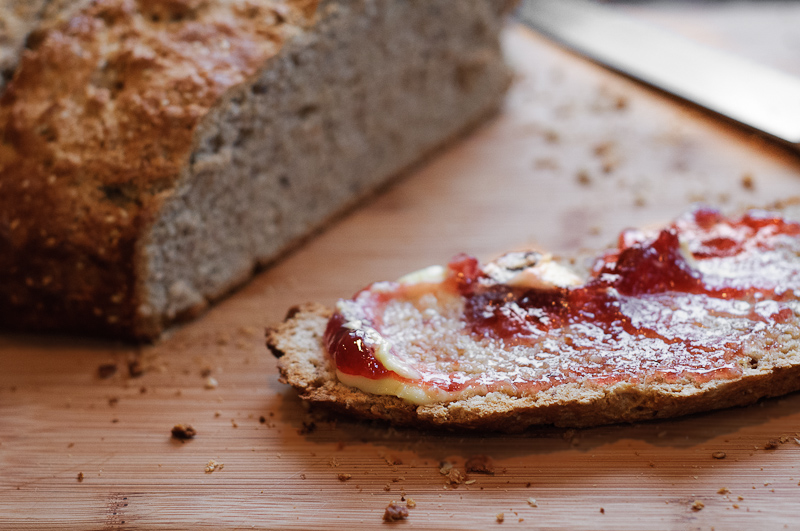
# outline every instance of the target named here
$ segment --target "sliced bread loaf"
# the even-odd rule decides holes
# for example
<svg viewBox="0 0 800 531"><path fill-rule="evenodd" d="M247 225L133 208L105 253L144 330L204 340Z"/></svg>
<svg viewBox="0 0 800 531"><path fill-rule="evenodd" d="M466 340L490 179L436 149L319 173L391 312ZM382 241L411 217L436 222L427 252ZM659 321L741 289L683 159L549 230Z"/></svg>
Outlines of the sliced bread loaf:
<svg viewBox="0 0 800 531"><path fill-rule="evenodd" d="M251 276L256 267L269 263L312 231L430 151L496 111L511 77L501 58L498 36L511 1L485 0L407 2L403 0L202 0L95 0L70 17L36 35L0 100L0 323L4 326L154 338L174 320L192 316Z"/></svg>
<svg viewBox="0 0 800 531"><path fill-rule="evenodd" d="M429 268L394 282L378 282L331 310L312 303L292 309L284 322L267 330L267 346L278 359L281 378L313 404L368 419L383 419L399 425L515 431L542 424L576 427L670 417L749 403L800 389L800 230L798 202L779 204L773 212L755 211L729 219L710 209L698 209L658 232L627 231L620 239L620 248L602 254L584 275L539 253L512 253L485 265L461 256L445 268Z"/></svg>

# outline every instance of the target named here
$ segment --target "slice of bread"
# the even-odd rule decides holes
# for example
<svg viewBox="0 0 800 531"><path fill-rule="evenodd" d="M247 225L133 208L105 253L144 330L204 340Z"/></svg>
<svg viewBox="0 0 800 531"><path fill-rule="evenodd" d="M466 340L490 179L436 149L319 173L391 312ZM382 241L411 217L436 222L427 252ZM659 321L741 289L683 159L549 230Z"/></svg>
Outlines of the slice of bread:
<svg viewBox="0 0 800 531"><path fill-rule="evenodd" d="M291 384L305 400L331 410L363 418L387 420L396 425L456 429L477 429L513 432L535 425L549 424L565 427L579 427L671 417L727 407L751 404L761 398L781 395L800 389L800 322L795 304L791 316L782 316L780 325L765 329L756 323L757 334L747 335L753 330L745 330L743 337L749 339L733 348L742 359L735 361L737 374L701 379L689 377L659 378L652 375L599 384L589 378L579 378L529 393L500 390L431 403L415 404L395 396L371 394L341 383L337 378L336 368L325 347L324 335L332 310L316 304L308 304L291 309L285 321L267 330L267 346L277 358L281 381ZM798 219L799 202L780 204L775 208L788 218ZM623 355L644 357L651 345L630 345ZM723 323L717 332L723 337L739 337ZM415 327L415 334L431 334L430 329ZM560 337L564 348L571 340L568 333ZM383 327L397 324L384 322ZM800 246L800 235L794 245Z"/></svg>
<svg viewBox="0 0 800 531"><path fill-rule="evenodd" d="M483 0L408 2L404 0L170 0L95 0L86 4L60 0L46 6L80 6L76 12L34 34L0 101L0 326L13 328L91 333L155 339L168 324L198 313L330 220L435 149L496 112L511 78L499 46L499 34L513 1Z"/></svg>

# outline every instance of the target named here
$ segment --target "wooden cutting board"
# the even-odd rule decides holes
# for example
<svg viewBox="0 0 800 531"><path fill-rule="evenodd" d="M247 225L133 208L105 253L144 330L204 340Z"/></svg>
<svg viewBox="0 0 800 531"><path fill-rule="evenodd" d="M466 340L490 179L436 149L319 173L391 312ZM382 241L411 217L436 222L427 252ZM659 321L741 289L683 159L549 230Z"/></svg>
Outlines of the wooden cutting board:
<svg viewBox="0 0 800 531"><path fill-rule="evenodd" d="M311 299L329 304L375 280L388 279L433 263L443 263L462 250L486 260L508 249L535 245L561 254L609 244L623 227L670 220L698 199L730 209L800 194L800 162L798 158L576 58L518 27L506 33L509 60L519 72L501 115L412 172L194 322L179 329L157 345L141 347L87 339L0 334L0 529L330 529L353 528L476 529L496 528L591 529L775 529L800 525L800 395L768 400L754 406L672 420L578 430L542 429L519 435L427 433L343 420L328 422L311 418L292 390L277 382L275 362L263 346L263 327L281 319L290 305ZM494 475L472 474L454 484L441 471L444 462L463 473L466 459L483 454L493 459ZM406 499L417 502L405 522L382 524L385 505ZM176 423L190 423L199 433L185 444L169 437ZM117 372L100 377L100 367L111 365ZM211 459L220 466L209 473Z"/></svg>

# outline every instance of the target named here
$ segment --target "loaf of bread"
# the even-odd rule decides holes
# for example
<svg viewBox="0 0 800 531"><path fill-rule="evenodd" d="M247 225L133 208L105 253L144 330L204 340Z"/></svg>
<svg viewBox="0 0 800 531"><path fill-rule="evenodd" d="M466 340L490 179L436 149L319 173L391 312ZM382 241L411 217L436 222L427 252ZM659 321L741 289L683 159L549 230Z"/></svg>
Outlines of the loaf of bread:
<svg viewBox="0 0 800 531"><path fill-rule="evenodd" d="M0 101L0 327L85 332L137 338L156 338L171 322L193 316L336 215L341 214L394 175L498 110L511 76L502 59L498 36L512 0L261 0L98 0L83 3L63 1L32 5L28 21L41 20L48 7L70 5L38 31L18 29L15 45L3 50L5 67L10 69L25 34L27 45ZM6 1L7 10L20 2Z"/></svg>
<svg viewBox="0 0 800 531"><path fill-rule="evenodd" d="M327 409L368 419L380 419L404 426L515 431L542 424L577 427L669 417L756 402L759 398L786 394L800 388L800 222L800 202L779 204L773 212L753 211L740 218L725 218L712 210L697 210L659 232L626 231L618 249L601 254L597 262L583 271L536 253L512 253L482 266L461 256L446 268L429 268L394 282L379 282L331 309L312 303L291 309L285 321L267 330L267 346L277 358L282 381L291 384L305 400Z"/></svg>

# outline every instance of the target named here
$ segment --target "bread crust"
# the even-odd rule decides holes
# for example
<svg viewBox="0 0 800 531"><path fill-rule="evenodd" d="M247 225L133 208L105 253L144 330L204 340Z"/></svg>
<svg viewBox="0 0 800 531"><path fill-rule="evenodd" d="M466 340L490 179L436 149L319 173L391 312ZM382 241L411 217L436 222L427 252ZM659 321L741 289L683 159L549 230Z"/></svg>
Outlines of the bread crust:
<svg viewBox="0 0 800 531"><path fill-rule="evenodd" d="M800 390L800 330L793 336L785 335L780 338L781 347L773 351L764 351L755 367L746 367L740 377L699 383L637 383L621 382L602 387L579 383L561 384L529 396L513 396L499 392L436 404L417 406L394 396L370 394L337 381L334 365L324 346L323 337L332 310L316 303L309 303L292 309L284 322L266 330L266 345L277 358L281 381L294 387L302 398L313 404L335 412L367 419L385 420L399 426L507 432L519 432L536 425L553 425L561 427L583 427L666 418L754 403L761 398L777 396ZM784 205L798 205L793 201Z"/></svg>
<svg viewBox="0 0 800 531"><path fill-rule="evenodd" d="M155 336L161 324L136 314L143 297L138 282L142 265L140 242L188 161L196 130L207 113L230 87L243 83L280 48L282 41L311 21L316 2L286 1L274 6L285 11L282 23L275 16L272 25L219 1L206 8L196 1L134 2L127 0L99 0L66 21L47 30L27 52L2 97L0 112L0 270L0 322L13 327L88 331L140 336ZM202 61L192 54L192 48L204 53ZM164 32L164 24L174 24L178 27Z"/></svg>

